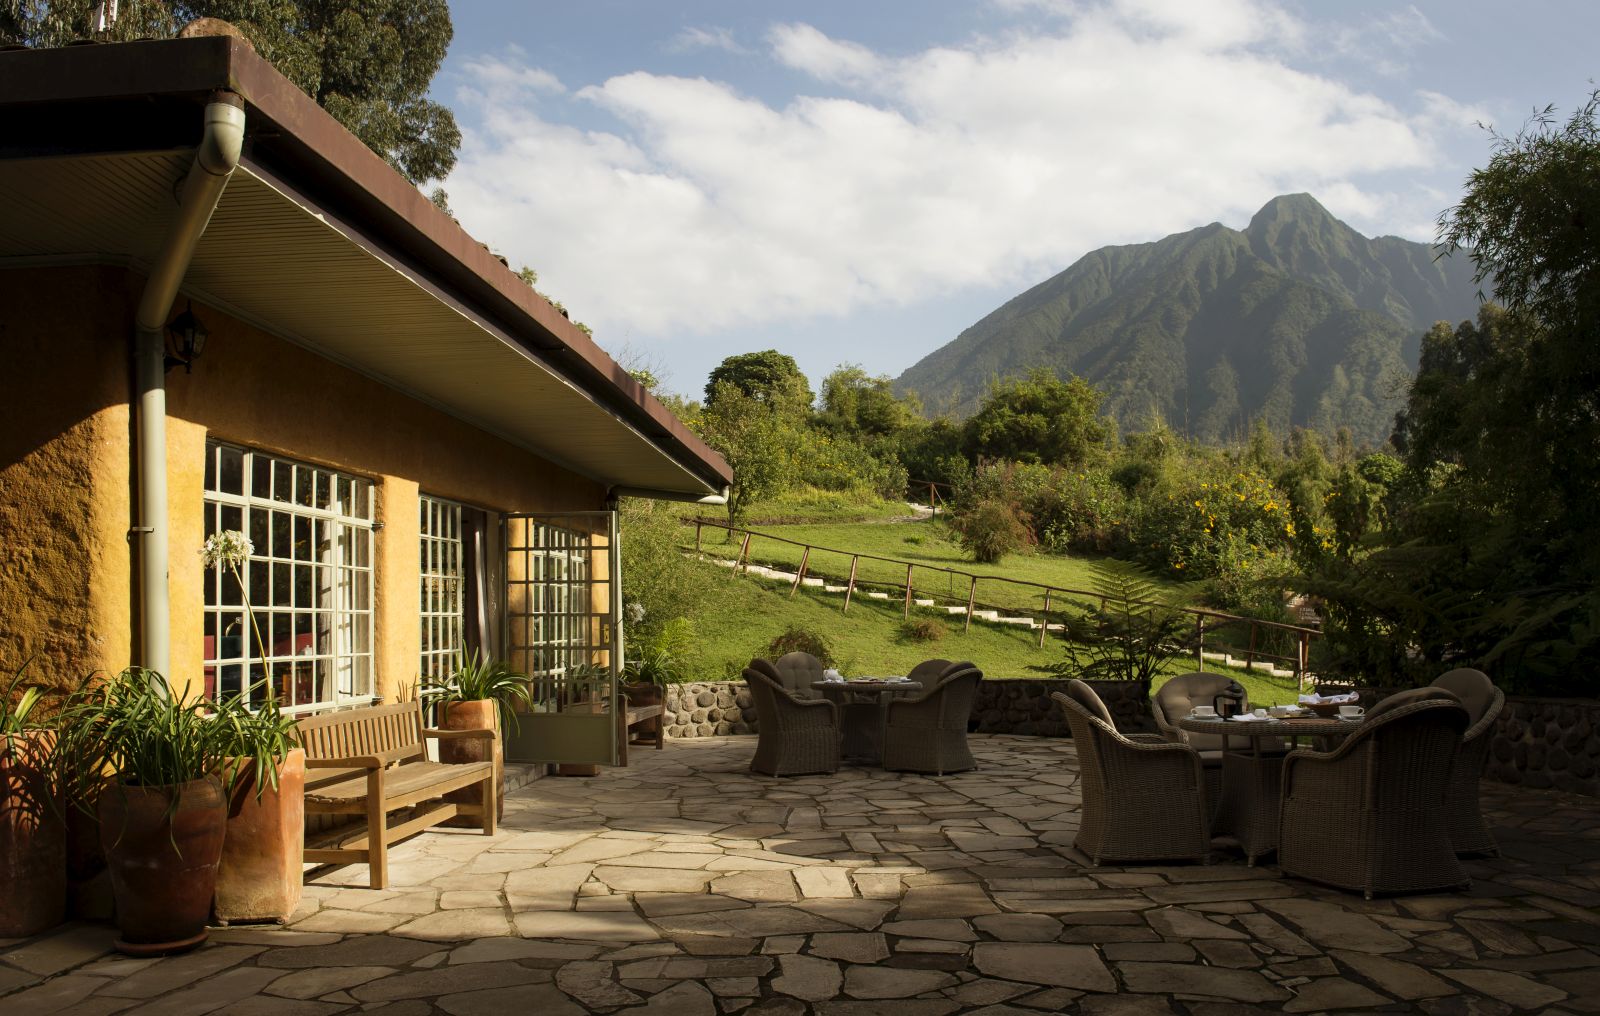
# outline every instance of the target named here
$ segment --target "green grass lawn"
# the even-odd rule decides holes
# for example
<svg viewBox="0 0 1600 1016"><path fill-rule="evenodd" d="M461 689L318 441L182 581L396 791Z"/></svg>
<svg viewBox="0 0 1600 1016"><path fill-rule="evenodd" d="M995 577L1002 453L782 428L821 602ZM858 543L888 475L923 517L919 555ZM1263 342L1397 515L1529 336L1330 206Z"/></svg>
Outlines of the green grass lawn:
<svg viewBox="0 0 1600 1016"><path fill-rule="evenodd" d="M830 642L840 670L851 676L904 674L920 661L936 657L973 660L990 679L1042 678L1049 676L1029 668L1061 660L1061 650L1054 636L1040 650L1036 631L974 621L969 632L963 632L961 617L945 619L926 609L913 608L912 619L938 617L946 632L938 641L916 641L905 637L900 599L876 600L858 593L847 614L842 611L843 596L805 588L790 598L788 585L757 577L735 576L726 568L704 564L718 573L711 598L695 619L698 645L690 667L690 680L735 680L752 657L765 655L769 641L792 625L822 634ZM844 527L822 526L782 527L787 530L808 530L856 547L875 540L881 547L901 532L934 534L932 525L861 525ZM1293 701L1296 691L1292 678L1277 680L1260 673L1229 670L1248 690L1252 703L1263 705ZM1168 675L1196 670L1194 659L1186 656L1169 664ZM1205 669L1219 671L1221 665L1209 663ZM1019 559L1037 565L1040 559Z"/></svg>
<svg viewBox="0 0 1600 1016"><path fill-rule="evenodd" d="M1045 591L1007 582L985 581L983 577L1035 583L1061 589L1091 589L1090 558L1040 553L1010 555L998 564L978 564L966 555L942 519L907 523L816 523L750 526L759 533L817 547L835 548L837 552L812 551L807 563L808 575L824 576L843 584L850 571L851 552L912 563L914 595L935 598L941 603L965 604L971 583L967 575L978 574L977 602L1038 615L1044 610ZM760 535L751 538L750 558L753 563L797 569L803 548ZM906 566L885 561L863 558L858 563L857 582L905 588ZM742 538L708 527L702 530L702 551L715 556L736 557ZM695 531L685 528L685 543L692 545ZM1061 607L1061 594L1052 596L1052 610ZM1158 580L1162 588L1177 589L1182 585Z"/></svg>

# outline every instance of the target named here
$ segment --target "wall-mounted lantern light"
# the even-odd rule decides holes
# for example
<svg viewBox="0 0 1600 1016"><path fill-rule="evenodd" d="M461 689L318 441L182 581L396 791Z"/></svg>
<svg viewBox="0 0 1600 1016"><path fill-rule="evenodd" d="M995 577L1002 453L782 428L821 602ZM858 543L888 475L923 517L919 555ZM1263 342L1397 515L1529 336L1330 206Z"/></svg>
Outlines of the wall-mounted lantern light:
<svg viewBox="0 0 1600 1016"><path fill-rule="evenodd" d="M190 373L193 361L202 354L208 335L207 328L192 314L192 301L188 308L171 321L166 327L169 351L163 359L166 371L180 365L184 366L186 373Z"/></svg>

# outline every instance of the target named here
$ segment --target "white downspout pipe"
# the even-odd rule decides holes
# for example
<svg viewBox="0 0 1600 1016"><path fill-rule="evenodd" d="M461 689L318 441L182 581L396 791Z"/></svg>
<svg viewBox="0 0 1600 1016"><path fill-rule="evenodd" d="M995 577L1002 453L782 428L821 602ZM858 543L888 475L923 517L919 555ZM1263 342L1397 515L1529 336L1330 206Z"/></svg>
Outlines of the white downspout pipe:
<svg viewBox="0 0 1600 1016"><path fill-rule="evenodd" d="M201 236L241 155L245 121L242 98L233 92L214 92L204 112L204 133L182 188L177 215L151 268L135 319L134 360L138 510L137 545L141 664L170 679L170 601L168 576L169 534L166 437L165 327L172 305Z"/></svg>

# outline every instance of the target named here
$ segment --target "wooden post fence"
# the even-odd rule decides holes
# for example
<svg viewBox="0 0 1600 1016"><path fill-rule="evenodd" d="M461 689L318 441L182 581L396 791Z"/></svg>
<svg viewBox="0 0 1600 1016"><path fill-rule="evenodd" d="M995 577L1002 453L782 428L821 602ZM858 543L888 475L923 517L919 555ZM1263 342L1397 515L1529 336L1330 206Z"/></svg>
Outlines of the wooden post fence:
<svg viewBox="0 0 1600 1016"><path fill-rule="evenodd" d="M801 561L792 587L789 596L791 600L800 587L804 579L808 565L810 546L806 546L803 550Z"/></svg>
<svg viewBox="0 0 1600 1016"><path fill-rule="evenodd" d="M969 597L967 602L964 628L964 632L969 631L971 625L972 615L975 603L975 592L978 579L976 575L971 576L969 590Z"/></svg>
<svg viewBox="0 0 1600 1016"><path fill-rule="evenodd" d="M905 586L905 599L904 604L903 619L908 621L909 617L912 599L913 577L914 564L908 564Z"/></svg>
<svg viewBox="0 0 1600 1016"><path fill-rule="evenodd" d="M852 555L850 573L846 590L842 613L847 613L855 585L859 558L858 556Z"/></svg>

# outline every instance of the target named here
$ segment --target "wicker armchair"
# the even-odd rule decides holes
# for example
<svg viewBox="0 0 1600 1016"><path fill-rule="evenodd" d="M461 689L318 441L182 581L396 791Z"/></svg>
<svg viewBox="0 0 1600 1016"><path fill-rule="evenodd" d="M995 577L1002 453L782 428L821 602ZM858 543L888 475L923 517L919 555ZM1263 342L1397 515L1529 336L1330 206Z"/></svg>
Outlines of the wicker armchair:
<svg viewBox="0 0 1600 1016"><path fill-rule="evenodd" d="M1469 717L1459 703L1442 699L1416 699L1371 716L1333 752L1293 751L1284 759L1277 863L1285 873L1364 894L1436 891L1470 886L1451 843L1446 802L1451 768Z"/></svg>
<svg viewBox="0 0 1600 1016"><path fill-rule="evenodd" d="M811 685L824 679L824 667L818 658L808 653L796 651L788 653L769 663L763 660L771 670L766 674L776 681L795 698L806 700L816 700L822 697Z"/></svg>
<svg viewBox="0 0 1600 1016"><path fill-rule="evenodd" d="M1479 783L1497 720L1504 707L1505 696L1484 673L1471 669L1457 669L1444 674L1432 683L1433 687L1450 691L1460 698L1469 715L1470 724L1462 739L1462 745L1451 774L1448 802L1451 841L1458 856L1499 855L1498 847L1482 816L1479 791Z"/></svg>
<svg viewBox="0 0 1600 1016"><path fill-rule="evenodd" d="M978 766L967 744L967 727L982 674L971 662L947 665L937 683L931 689L909 698L892 699L886 704L883 743L883 765L885 769L943 774L970 770Z"/></svg>
<svg viewBox="0 0 1600 1016"><path fill-rule="evenodd" d="M776 776L837 772L840 762L840 730L836 705L824 699L798 700L780 684L756 669L745 668L743 675L756 708L758 724L758 744L750 767L753 772Z"/></svg>
<svg viewBox="0 0 1600 1016"><path fill-rule="evenodd" d="M1196 672L1172 677L1151 697L1151 709L1158 729L1166 740L1189 745L1198 752L1204 769L1204 782L1208 816L1214 820L1221 797L1224 739L1219 735L1189 732L1176 727L1176 721L1190 714L1196 705L1211 705L1224 691L1237 689L1242 693L1243 689L1232 678L1208 672ZM1241 697L1241 708L1249 709L1248 696Z"/></svg>
<svg viewBox="0 0 1600 1016"><path fill-rule="evenodd" d="M931 687L952 665L952 661L941 659L931 659L915 665L907 676L908 680L920 683L927 687ZM964 667L972 664L963 664Z"/></svg>
<svg viewBox="0 0 1600 1016"><path fill-rule="evenodd" d="M1202 767L1198 753L1187 744L1134 742L1117 731L1104 704L1088 685L1073 679L1066 692L1051 695L1063 709L1077 749L1083 805L1075 846L1097 865L1105 861L1192 859L1210 860L1209 823L1204 804Z"/></svg>

